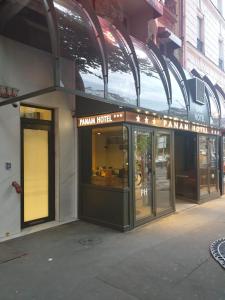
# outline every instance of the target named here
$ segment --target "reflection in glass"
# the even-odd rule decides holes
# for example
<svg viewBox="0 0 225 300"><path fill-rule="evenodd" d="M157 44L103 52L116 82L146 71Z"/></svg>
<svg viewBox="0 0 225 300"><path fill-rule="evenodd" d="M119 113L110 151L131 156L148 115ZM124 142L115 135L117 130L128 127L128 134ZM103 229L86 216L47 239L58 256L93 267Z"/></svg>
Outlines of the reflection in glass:
<svg viewBox="0 0 225 300"><path fill-rule="evenodd" d="M171 163L170 140L170 134L162 133L158 133L156 136L156 143L155 162L156 184L156 197L157 213L160 213L166 210L171 208L171 201L170 197L171 191Z"/></svg>
<svg viewBox="0 0 225 300"><path fill-rule="evenodd" d="M218 161L217 138L215 137L210 137L209 140L209 153L210 171L210 192L217 192L218 190L218 186L217 184L218 180L217 167Z"/></svg>
<svg viewBox="0 0 225 300"><path fill-rule="evenodd" d="M222 137L223 141L223 178L224 190L225 192L225 136Z"/></svg>
<svg viewBox="0 0 225 300"><path fill-rule="evenodd" d="M146 47L145 45L140 43L136 39L132 38L132 40L139 63L141 91L140 96L140 105L141 107L150 109L155 111L159 111L166 114L168 113L168 102L164 87L161 79L159 73L154 64L154 60L151 54L151 50Z"/></svg>
<svg viewBox="0 0 225 300"><path fill-rule="evenodd" d="M20 117L22 118L35 119L39 120L52 121L52 110L48 109L41 108L28 106L25 106L21 104L20 107Z"/></svg>
<svg viewBox="0 0 225 300"><path fill-rule="evenodd" d="M207 136L199 136L199 158L200 176L200 196L205 195L206 195L209 193L208 184L208 179L209 181L208 174L208 140Z"/></svg>
<svg viewBox="0 0 225 300"><path fill-rule="evenodd" d="M152 136L150 132L144 129L139 128L134 131L134 155L135 163L134 167L135 171L135 194L136 220L140 220L145 218L151 216L152 212Z"/></svg>
<svg viewBox="0 0 225 300"><path fill-rule="evenodd" d="M120 126L116 126L114 127L96 128L92 130L92 169L91 184L102 186L108 186L116 188L125 188L128 184L128 162L127 139L127 128Z"/></svg>
<svg viewBox="0 0 225 300"><path fill-rule="evenodd" d="M185 101L184 96L182 92L181 87L178 82L175 76L175 73L170 64L169 62L168 65L168 69L169 71L172 88L172 101L170 111L170 115L178 116L179 117L183 119L187 119L187 110Z"/></svg>
<svg viewBox="0 0 225 300"><path fill-rule="evenodd" d="M121 36L119 32L109 22L102 18L99 18L100 23L102 28L105 39L107 51L108 61L108 99L123 102L135 105L137 104L137 99L136 88L133 74L131 65L132 63L129 55L130 51L125 41Z"/></svg>
<svg viewBox="0 0 225 300"><path fill-rule="evenodd" d="M76 1L67 0L69 1L54 0L54 6L55 6L58 24L58 29L60 36L60 45L62 60L61 58L62 85L68 88L77 89L92 94L103 97L104 95L104 85L102 69L102 56L94 28L92 23L87 14ZM76 86L74 85L76 80Z"/></svg>
<svg viewBox="0 0 225 300"><path fill-rule="evenodd" d="M52 46L46 11L44 5L44 1L26 0L27 1L15 0L7 0L3 1L0 1L0 54L0 85L11 87L19 89L18 97L34 92L54 86L53 73Z"/></svg>
<svg viewBox="0 0 225 300"><path fill-rule="evenodd" d="M219 97L221 112L221 119L220 126L224 128L225 128L225 100L224 98L218 90L217 91L218 97Z"/></svg>
<svg viewBox="0 0 225 300"><path fill-rule="evenodd" d="M220 117L220 113L217 101L213 92L209 86L205 83L206 85L206 94L209 100L210 107L211 113L211 119L210 121L211 125L218 126L219 126Z"/></svg>

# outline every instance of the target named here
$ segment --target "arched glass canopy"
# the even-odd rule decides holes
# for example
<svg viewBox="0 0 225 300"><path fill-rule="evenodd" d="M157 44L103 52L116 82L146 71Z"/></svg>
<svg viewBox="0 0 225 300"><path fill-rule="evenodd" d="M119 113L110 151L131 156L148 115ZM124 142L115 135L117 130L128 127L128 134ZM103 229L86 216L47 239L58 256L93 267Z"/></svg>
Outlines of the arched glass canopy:
<svg viewBox="0 0 225 300"><path fill-rule="evenodd" d="M186 88L183 82L183 80L179 72L176 67L172 62L173 61L166 59L170 77L172 89L172 100L170 108L170 112L169 114L173 116L176 116L183 119L187 119L188 115L187 113L188 99Z"/></svg>
<svg viewBox="0 0 225 300"><path fill-rule="evenodd" d="M103 72L103 55L94 25L88 14L78 2L70 0L67 1L55 0L54 5L56 13L60 45L61 67L61 86L72 89L76 89L85 92L85 93L95 95L100 97L104 97L105 91Z"/></svg>
<svg viewBox="0 0 225 300"><path fill-rule="evenodd" d="M52 56L54 46L52 44L54 32L50 26L51 18L49 1L37 1L31 0L23 1L17 0L13 1L9 0L0 1L0 85L8 88L9 96L17 94L22 97L29 95L38 91L45 91L54 86L54 71L52 61Z"/></svg>
<svg viewBox="0 0 225 300"><path fill-rule="evenodd" d="M225 95L221 87L217 85L215 87L219 100L220 104L221 117L220 122L220 126L223 128L225 128Z"/></svg>
<svg viewBox="0 0 225 300"><path fill-rule="evenodd" d="M152 51L145 45L138 41L132 37L132 40L138 61L139 65L140 75L140 107L167 114L169 107L167 97L164 86L159 73L159 65L157 68L157 64L152 55Z"/></svg>
<svg viewBox="0 0 225 300"><path fill-rule="evenodd" d="M210 106L210 125L212 125L218 127L220 126L220 106L217 94L213 85L207 76L204 76L203 79L205 81L206 91L206 97L208 98Z"/></svg>
<svg viewBox="0 0 225 300"><path fill-rule="evenodd" d="M107 55L108 61L108 99L128 104L137 105L137 94L134 76L132 64L132 61L129 56L131 52L128 45L125 40L116 28L106 20L99 17L100 24L104 35L106 46Z"/></svg>

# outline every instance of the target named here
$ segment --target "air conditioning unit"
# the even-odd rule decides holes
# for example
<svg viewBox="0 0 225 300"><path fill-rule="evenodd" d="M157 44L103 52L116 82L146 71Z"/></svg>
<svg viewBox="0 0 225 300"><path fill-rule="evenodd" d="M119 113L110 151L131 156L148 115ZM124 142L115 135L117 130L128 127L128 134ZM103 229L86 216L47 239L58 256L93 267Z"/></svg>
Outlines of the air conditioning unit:
<svg viewBox="0 0 225 300"><path fill-rule="evenodd" d="M198 78L193 78L188 80L188 83L190 91L193 101L199 104L204 105L205 103L205 85L204 81Z"/></svg>

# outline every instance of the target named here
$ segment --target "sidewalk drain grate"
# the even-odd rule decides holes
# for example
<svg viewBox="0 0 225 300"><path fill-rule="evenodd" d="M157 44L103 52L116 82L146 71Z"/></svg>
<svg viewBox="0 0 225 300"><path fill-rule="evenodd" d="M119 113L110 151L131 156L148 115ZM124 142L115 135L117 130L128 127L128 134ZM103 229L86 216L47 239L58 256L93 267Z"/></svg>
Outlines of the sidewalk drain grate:
<svg viewBox="0 0 225 300"><path fill-rule="evenodd" d="M89 237L81 239L80 238L79 242L81 245L86 246L92 246L102 243L102 242L101 238L92 237Z"/></svg>
<svg viewBox="0 0 225 300"><path fill-rule="evenodd" d="M221 238L213 242L210 246L210 250L212 255L217 262L225 269L225 238Z"/></svg>

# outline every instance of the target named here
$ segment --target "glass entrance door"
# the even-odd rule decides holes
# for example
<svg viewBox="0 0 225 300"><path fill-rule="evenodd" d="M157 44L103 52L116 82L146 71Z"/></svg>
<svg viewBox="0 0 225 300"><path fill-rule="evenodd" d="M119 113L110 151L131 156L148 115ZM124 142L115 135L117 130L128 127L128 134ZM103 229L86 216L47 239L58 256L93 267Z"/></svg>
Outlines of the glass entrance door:
<svg viewBox="0 0 225 300"><path fill-rule="evenodd" d="M211 195L219 192L219 165L218 161L219 159L218 138L215 136L206 136L200 135L199 138L199 169L200 175L199 173L200 181L200 199L210 197Z"/></svg>
<svg viewBox="0 0 225 300"><path fill-rule="evenodd" d="M171 141L171 137L170 133L157 132L156 136L155 149L155 188L156 214L160 214L173 209L171 195Z"/></svg>
<svg viewBox="0 0 225 300"><path fill-rule="evenodd" d="M219 178L219 170L218 161L219 157L218 148L217 137L213 136L209 137L209 188L210 194L213 193L217 193L219 189L219 184L218 186Z"/></svg>
<svg viewBox="0 0 225 300"><path fill-rule="evenodd" d="M135 209L135 221L137 222L145 219L151 217L153 213L152 188L153 183L152 174L152 133L149 129L143 128L136 128L133 132L134 148L134 187Z"/></svg>

